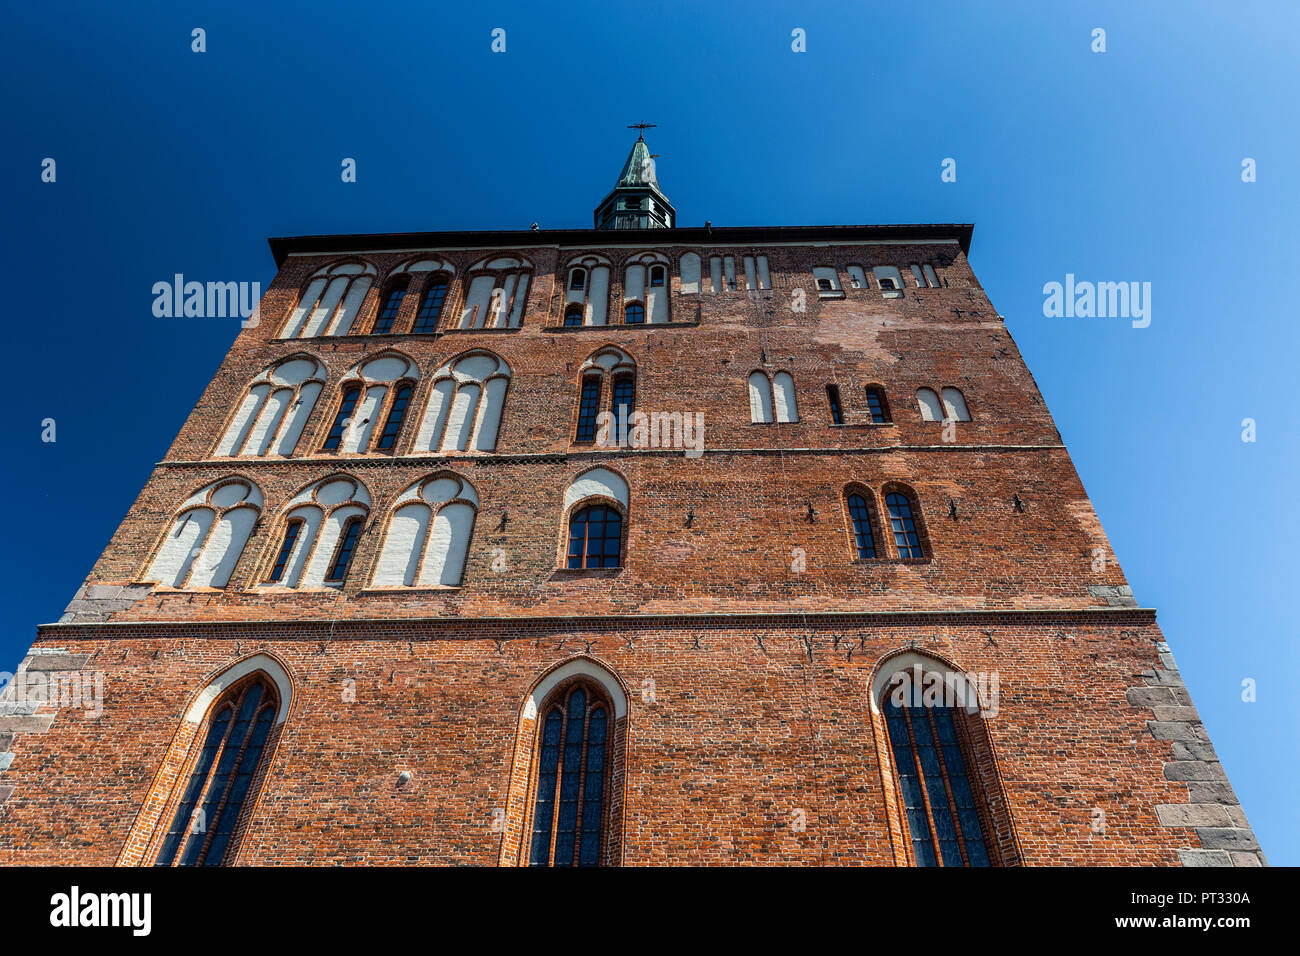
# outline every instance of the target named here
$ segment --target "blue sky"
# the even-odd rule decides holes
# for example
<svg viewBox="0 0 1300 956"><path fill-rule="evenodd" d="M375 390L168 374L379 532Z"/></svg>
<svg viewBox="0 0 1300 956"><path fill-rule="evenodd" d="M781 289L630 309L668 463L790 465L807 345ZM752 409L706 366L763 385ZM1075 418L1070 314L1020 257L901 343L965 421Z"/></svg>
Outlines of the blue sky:
<svg viewBox="0 0 1300 956"><path fill-rule="evenodd" d="M1296 248L1300 5L1262 2L1157 4L1112 3L692 3L445 4L85 3L11 5L0 42L6 148L0 152L0 204L10 357L0 490L9 504L0 670L13 669L41 623L56 620L175 435L238 331L236 320L153 318L151 285L178 272L199 280L272 280L268 235L589 226L591 209L612 185L632 139L624 125L645 119L662 184L684 225L975 222L971 262L1031 367L1140 603L1152 606L1271 863L1299 864L1295 577L1297 427L1290 416L1299 314L1289 290ZM1152 324L1136 330L1124 319L1044 318L1042 285L1065 277L1152 283ZM340 182L341 158L357 158L358 182ZM207 30L207 53L191 53L191 28ZM957 159L957 183L940 182L940 162ZM57 182L39 181L44 157L57 160ZM489 51L494 27L506 29L506 53ZM793 28L806 30L807 53L791 52ZM1256 159L1257 182L1241 182L1243 158ZM44 418L56 419L57 442L40 441ZM1106 53L1091 52L1095 27L1106 29ZM1241 441L1243 418L1256 420L1257 441ZM1242 701L1244 679L1256 681L1256 701Z"/></svg>

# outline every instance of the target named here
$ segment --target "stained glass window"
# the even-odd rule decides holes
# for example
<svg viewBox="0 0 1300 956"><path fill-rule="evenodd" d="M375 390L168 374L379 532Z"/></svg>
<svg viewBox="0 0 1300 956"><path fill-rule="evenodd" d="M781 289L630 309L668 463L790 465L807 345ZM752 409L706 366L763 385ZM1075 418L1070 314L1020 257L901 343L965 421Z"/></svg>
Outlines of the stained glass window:
<svg viewBox="0 0 1300 956"><path fill-rule="evenodd" d="M595 866L599 864L604 822L608 727L609 718L606 704L582 684L576 684L546 711L539 742L537 786L529 861L531 866Z"/></svg>
<svg viewBox="0 0 1300 956"><path fill-rule="evenodd" d="M991 862L951 708L940 705L929 706L900 704L889 691L883 702L887 727L914 856L917 866L990 866Z"/></svg>
<svg viewBox="0 0 1300 956"><path fill-rule="evenodd" d="M185 792L168 829L155 863L159 866L217 866L224 861L271 730L278 703L271 687L258 678L236 686L219 698L210 712L202 748L190 773Z"/></svg>

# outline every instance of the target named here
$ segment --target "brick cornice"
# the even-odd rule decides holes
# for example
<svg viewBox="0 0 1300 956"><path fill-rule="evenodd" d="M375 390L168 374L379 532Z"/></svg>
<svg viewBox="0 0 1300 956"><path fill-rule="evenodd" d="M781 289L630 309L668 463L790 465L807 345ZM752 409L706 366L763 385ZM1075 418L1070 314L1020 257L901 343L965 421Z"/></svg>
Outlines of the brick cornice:
<svg viewBox="0 0 1300 956"><path fill-rule="evenodd" d="M853 626L882 627L953 624L958 625L1030 626L1074 624L1141 627L1155 624L1155 608L1099 607L1087 608L995 609L961 610L770 612L678 614L616 614L529 616L373 618L346 618L305 621L265 619L210 621L147 620L46 624L38 626L38 640L49 634L78 634L78 639L93 639L95 630L116 631L135 629L147 631L184 629L189 637L195 630L245 635L251 630L284 631L283 639L316 640L321 633L356 637L358 631L424 629L466 631L493 631L513 627L534 631L624 629L772 627L798 629L816 626Z"/></svg>

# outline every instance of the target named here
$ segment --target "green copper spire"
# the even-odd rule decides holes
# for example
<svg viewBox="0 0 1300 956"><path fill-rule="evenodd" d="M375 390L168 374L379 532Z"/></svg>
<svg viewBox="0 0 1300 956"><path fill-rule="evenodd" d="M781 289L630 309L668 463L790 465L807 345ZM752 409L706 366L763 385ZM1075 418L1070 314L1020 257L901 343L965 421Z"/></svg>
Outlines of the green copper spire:
<svg viewBox="0 0 1300 956"><path fill-rule="evenodd" d="M675 210L662 191L657 180L655 157L641 135L633 145L614 188L598 206L594 212L594 224L597 229L671 228L675 223ZM638 124L633 127L643 131L651 124Z"/></svg>

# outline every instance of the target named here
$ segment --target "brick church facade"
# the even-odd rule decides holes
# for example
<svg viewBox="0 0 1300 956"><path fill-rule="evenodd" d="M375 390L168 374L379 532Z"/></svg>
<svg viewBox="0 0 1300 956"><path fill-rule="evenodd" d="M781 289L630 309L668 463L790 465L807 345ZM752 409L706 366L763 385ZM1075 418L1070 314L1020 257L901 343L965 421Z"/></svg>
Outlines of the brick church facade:
<svg viewBox="0 0 1300 956"><path fill-rule="evenodd" d="M60 621L44 626L0 702L0 863L129 865L448 864L1262 865L1263 857L1149 608L1137 604L1029 370L968 264L970 225L681 228L640 138L590 229L297 237L271 241L279 273Z"/></svg>

